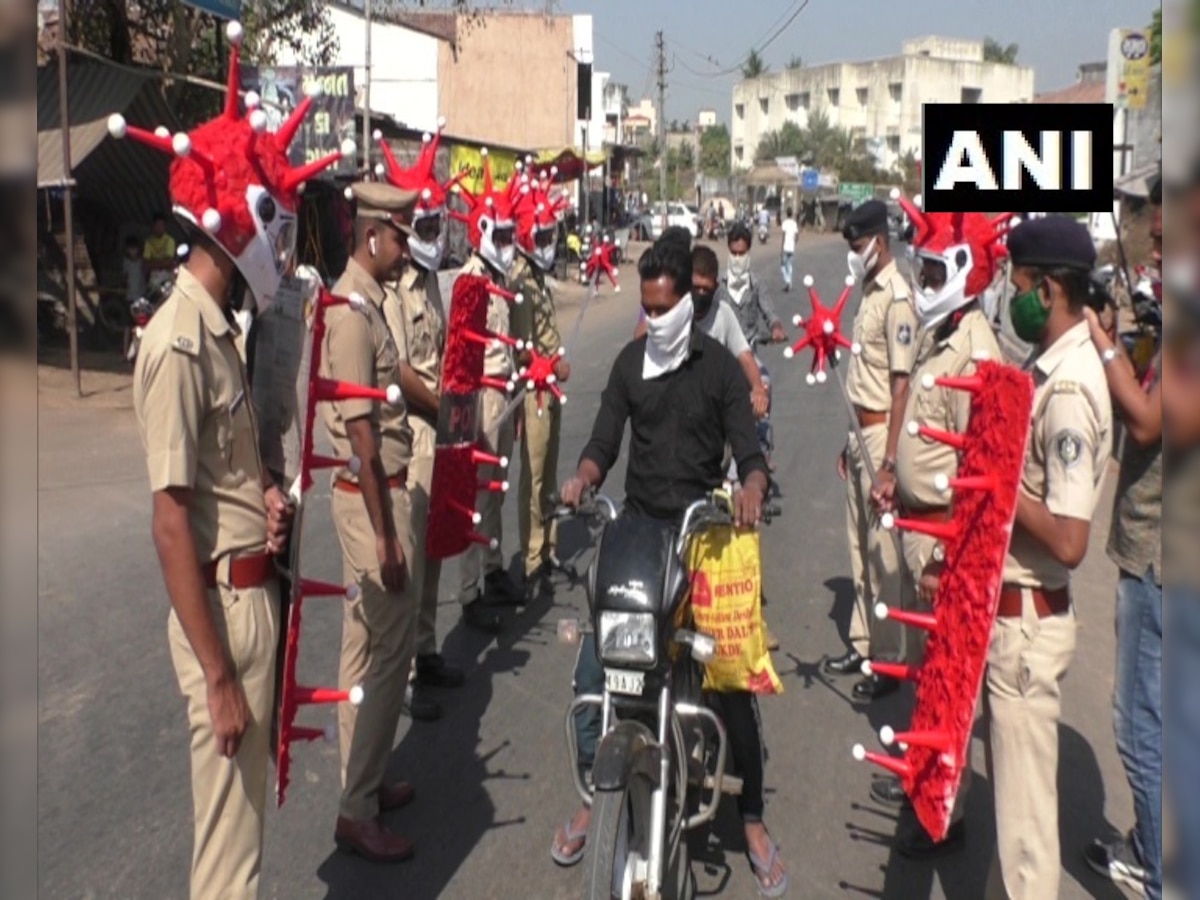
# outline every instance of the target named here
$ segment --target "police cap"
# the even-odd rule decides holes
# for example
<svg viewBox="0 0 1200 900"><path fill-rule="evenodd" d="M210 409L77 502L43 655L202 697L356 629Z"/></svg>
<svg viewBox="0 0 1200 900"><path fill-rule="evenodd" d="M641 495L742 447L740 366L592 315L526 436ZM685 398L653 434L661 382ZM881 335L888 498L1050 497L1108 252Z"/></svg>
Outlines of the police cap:
<svg viewBox="0 0 1200 900"><path fill-rule="evenodd" d="M881 201L872 199L862 203L851 211L847 218L843 233L845 239L852 242L866 236L878 234L886 234L888 230L888 213L887 206Z"/></svg>
<svg viewBox="0 0 1200 900"><path fill-rule="evenodd" d="M1053 215L1023 222L1011 231L1007 240L1007 248L1012 262L1016 265L1043 268L1067 268L1090 273L1096 261L1096 250L1087 228L1076 220L1062 215Z"/></svg>
<svg viewBox="0 0 1200 900"><path fill-rule="evenodd" d="M356 217L362 219L375 219L388 222L406 234L413 234L412 222L415 205L420 195L418 191L401 189L384 182L359 182L352 185L351 189L356 205Z"/></svg>

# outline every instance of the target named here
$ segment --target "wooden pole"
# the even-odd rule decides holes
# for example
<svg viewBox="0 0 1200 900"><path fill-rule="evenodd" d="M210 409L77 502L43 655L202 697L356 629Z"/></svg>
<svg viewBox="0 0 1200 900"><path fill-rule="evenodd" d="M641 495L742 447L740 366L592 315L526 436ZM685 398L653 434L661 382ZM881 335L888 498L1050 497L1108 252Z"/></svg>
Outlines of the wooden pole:
<svg viewBox="0 0 1200 900"><path fill-rule="evenodd" d="M63 200L66 249L66 296L71 370L77 396L82 396L77 325L75 261L74 257L73 186L68 91L67 59L65 45L67 34L67 0L58 0L58 14L57 55L59 83L60 126L63 157Z"/></svg>

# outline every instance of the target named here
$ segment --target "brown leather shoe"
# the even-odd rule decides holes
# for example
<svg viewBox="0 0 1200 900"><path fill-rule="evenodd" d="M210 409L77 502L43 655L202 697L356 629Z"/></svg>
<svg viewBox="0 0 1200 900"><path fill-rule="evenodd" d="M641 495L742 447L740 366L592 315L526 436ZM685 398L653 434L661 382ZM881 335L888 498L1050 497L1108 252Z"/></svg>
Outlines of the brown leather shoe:
<svg viewBox="0 0 1200 900"><path fill-rule="evenodd" d="M381 787L379 794L380 813L393 811L408 805L415 799L415 791L412 785L404 780L389 785L387 784Z"/></svg>
<svg viewBox="0 0 1200 900"><path fill-rule="evenodd" d="M408 839L390 832L374 818L361 821L355 821L339 815L335 829L335 842L338 848L344 852L359 855L370 861L380 863L396 863L408 860L414 855L413 845Z"/></svg>

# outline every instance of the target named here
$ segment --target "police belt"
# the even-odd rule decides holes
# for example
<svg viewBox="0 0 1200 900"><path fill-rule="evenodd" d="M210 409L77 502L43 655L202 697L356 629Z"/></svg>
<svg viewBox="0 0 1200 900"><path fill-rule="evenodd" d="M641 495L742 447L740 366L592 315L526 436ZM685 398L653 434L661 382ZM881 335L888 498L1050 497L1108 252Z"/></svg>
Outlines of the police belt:
<svg viewBox="0 0 1200 900"><path fill-rule="evenodd" d="M1006 583L1002 588L997 613L997 617L1018 618L1023 615L1023 593L1029 590L1035 610L1039 619L1061 614L1067 612L1070 606L1070 593L1067 587L1051 590L1023 587Z"/></svg>
<svg viewBox="0 0 1200 900"><path fill-rule="evenodd" d="M244 556L230 557L223 557L202 566L202 572L207 589L216 589L221 585L220 578L223 560L228 559L227 572L225 586L237 589L249 589L262 586L274 576L273 558L269 553L263 552Z"/></svg>
<svg viewBox="0 0 1200 900"><path fill-rule="evenodd" d="M854 406L859 427L863 429L884 424L888 421L888 412L882 411L869 410L857 405Z"/></svg>
<svg viewBox="0 0 1200 900"><path fill-rule="evenodd" d="M388 477L387 482L389 489L404 489L407 485L407 468L404 468L397 474ZM337 479L334 484L335 488L344 492L358 494L362 493L359 483L348 481L350 480Z"/></svg>

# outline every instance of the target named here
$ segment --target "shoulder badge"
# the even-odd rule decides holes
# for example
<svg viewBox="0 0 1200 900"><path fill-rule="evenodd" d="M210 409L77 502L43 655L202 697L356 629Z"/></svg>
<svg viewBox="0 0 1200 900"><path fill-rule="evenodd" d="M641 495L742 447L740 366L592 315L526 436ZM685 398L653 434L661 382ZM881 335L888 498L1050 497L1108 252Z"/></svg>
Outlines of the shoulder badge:
<svg viewBox="0 0 1200 900"><path fill-rule="evenodd" d="M1060 431L1055 438L1055 448L1057 456L1065 468L1069 469L1076 465L1081 459L1084 445L1083 435L1073 429L1067 428Z"/></svg>
<svg viewBox="0 0 1200 900"><path fill-rule="evenodd" d="M171 345L173 349L191 356L198 356L200 347L200 333L202 325L200 311L191 302L176 302L175 313L172 320L172 330Z"/></svg>
<svg viewBox="0 0 1200 900"><path fill-rule="evenodd" d="M899 344L906 346L911 345L913 338L913 333L912 326L906 322L899 325L897 332L897 340Z"/></svg>
<svg viewBox="0 0 1200 900"><path fill-rule="evenodd" d="M1071 380L1062 379L1055 381L1052 391L1055 394L1075 394L1080 392L1080 386L1078 382Z"/></svg>

